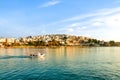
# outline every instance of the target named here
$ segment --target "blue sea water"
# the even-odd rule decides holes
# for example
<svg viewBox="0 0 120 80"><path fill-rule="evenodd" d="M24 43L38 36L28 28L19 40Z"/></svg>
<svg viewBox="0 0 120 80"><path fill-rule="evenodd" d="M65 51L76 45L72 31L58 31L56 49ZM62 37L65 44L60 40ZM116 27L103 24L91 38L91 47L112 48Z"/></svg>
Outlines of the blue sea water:
<svg viewBox="0 0 120 80"><path fill-rule="evenodd" d="M0 80L120 80L120 47L93 47L89 48L71 47L60 47L56 48L47 48L43 49L33 48L10 48L4 49L6 48L0 48ZM37 51L41 51L44 50L46 55L43 57L30 57L29 54L39 52Z"/></svg>

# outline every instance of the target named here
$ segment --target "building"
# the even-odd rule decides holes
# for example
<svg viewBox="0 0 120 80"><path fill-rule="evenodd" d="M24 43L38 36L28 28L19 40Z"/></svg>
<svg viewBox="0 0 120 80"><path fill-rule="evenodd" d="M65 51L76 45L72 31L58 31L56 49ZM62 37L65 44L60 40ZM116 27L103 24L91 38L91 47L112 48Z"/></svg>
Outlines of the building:
<svg viewBox="0 0 120 80"><path fill-rule="evenodd" d="M6 38L0 38L0 43L5 43L6 42Z"/></svg>

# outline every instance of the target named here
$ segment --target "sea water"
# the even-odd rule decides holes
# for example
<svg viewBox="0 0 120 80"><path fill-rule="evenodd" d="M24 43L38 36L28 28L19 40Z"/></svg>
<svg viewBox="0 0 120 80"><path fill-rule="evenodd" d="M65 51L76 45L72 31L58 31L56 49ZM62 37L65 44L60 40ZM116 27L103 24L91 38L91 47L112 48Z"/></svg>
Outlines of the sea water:
<svg viewBox="0 0 120 80"><path fill-rule="evenodd" d="M77 47L57 47L55 48L46 48L42 49L38 48L0 48L0 80L120 80L120 47L83 47L85 48ZM44 52L45 56L43 57L31 57L28 55L35 53L39 52L38 51Z"/></svg>

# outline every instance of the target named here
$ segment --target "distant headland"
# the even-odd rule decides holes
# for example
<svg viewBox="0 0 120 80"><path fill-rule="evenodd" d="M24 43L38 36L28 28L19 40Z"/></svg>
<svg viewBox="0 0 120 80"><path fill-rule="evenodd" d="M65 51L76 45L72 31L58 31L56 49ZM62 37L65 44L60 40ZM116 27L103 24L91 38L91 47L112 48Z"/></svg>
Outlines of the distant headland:
<svg viewBox="0 0 120 80"><path fill-rule="evenodd" d="M116 42L112 40L107 42L103 40L102 41L100 40L95 39L87 37L81 36L70 35L62 34L53 34L49 35L45 35L35 36L22 37L17 39L15 38L0 38L0 47L13 47L18 46L16 47L29 46L39 47L42 46L97 46L95 47L104 46L120 46L120 42Z"/></svg>

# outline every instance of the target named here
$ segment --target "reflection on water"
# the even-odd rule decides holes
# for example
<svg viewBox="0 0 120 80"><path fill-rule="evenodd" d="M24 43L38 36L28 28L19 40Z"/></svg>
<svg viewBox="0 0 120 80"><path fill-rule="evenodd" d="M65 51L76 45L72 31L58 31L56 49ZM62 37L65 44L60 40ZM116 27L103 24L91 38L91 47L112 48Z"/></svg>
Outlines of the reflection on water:
<svg viewBox="0 0 120 80"><path fill-rule="evenodd" d="M120 78L120 57L119 59L120 53L120 48L118 47L93 47L89 48L71 47L60 47L56 48L47 48L43 49L33 48L10 48L6 49L0 48L0 80L119 80ZM47 54L43 57L30 57L29 54L38 52L42 51Z"/></svg>

